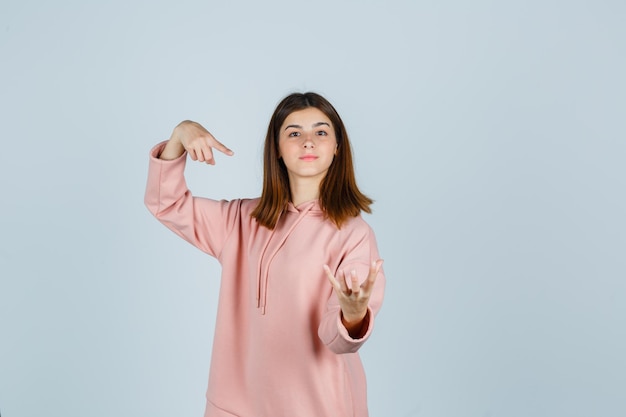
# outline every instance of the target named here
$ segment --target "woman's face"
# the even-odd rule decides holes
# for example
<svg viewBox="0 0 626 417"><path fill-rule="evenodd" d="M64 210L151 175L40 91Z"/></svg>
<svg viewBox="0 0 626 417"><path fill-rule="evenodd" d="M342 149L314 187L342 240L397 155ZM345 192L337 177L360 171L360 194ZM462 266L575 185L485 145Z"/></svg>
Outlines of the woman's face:
<svg viewBox="0 0 626 417"><path fill-rule="evenodd" d="M334 158L337 147L337 143L334 128L330 120L323 112L316 108L312 107L293 112L286 119L280 128L279 137L279 155L283 160L288 172L290 183L305 180L320 183L325 176Z"/></svg>

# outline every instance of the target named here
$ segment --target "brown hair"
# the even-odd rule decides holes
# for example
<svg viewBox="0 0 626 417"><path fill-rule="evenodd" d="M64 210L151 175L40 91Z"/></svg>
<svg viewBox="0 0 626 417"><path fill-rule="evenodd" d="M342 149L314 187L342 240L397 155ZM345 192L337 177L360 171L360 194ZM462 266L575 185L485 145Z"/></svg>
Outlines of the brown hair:
<svg viewBox="0 0 626 417"><path fill-rule="evenodd" d="M279 217L291 199L291 195L287 170L283 161L279 156L279 131L286 118L293 112L313 107L324 113L330 120L334 129L337 142L337 152L324 178L320 184L319 203L326 216L339 227L350 217L356 217L363 211L371 213L370 206L374 201L359 191L356 182L352 159L352 154L346 129L339 115L333 106L324 98L318 94L311 92L305 93L294 93L286 97L279 103L270 120L265 141L264 154L264 170L262 194L258 205L251 214L262 225L271 229L275 227Z"/></svg>

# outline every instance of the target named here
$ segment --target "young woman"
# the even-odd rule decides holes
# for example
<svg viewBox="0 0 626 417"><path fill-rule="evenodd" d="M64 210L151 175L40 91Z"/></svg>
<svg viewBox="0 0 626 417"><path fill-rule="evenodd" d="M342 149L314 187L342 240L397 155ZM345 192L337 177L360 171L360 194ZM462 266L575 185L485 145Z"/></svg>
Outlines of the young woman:
<svg viewBox="0 0 626 417"><path fill-rule="evenodd" d="M385 281L373 232L360 215L361 211L370 212L371 200L358 190L355 180L350 145L345 127L334 107L317 93L290 94L280 102L271 118L265 142L263 191L260 198L220 201L191 196L184 179L186 157L213 165L215 149L229 156L234 154L197 123L185 120L175 128L170 139L152 148L145 202L157 219L180 236L219 261L223 266L205 417L367 417L366 381L358 350L371 334L375 315L381 307Z"/></svg>

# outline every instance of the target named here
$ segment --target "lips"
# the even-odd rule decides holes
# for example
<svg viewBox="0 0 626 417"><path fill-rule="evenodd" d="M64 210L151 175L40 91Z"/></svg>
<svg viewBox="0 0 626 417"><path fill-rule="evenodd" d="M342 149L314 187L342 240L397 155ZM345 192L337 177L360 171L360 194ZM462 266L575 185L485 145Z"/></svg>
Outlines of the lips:
<svg viewBox="0 0 626 417"><path fill-rule="evenodd" d="M318 157L314 155L304 155L299 158L299 159L305 161L313 161L317 159L318 159Z"/></svg>

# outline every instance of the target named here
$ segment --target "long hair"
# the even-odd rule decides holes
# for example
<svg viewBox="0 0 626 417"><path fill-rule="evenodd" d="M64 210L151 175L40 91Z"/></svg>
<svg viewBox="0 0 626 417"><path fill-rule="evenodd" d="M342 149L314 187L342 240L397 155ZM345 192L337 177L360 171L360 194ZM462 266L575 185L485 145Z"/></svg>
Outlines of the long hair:
<svg viewBox="0 0 626 417"><path fill-rule="evenodd" d="M352 159L352 154L346 128L335 108L324 97L312 92L305 93L294 93L286 97L279 103L270 120L265 141L264 152L264 165L263 188L259 203L251 214L261 225L273 230L281 214L286 208L291 198L289 181L287 169L283 161L279 156L279 137L280 129L285 120L291 113L308 108L316 108L325 114L330 120L334 129L337 142L337 149L336 154L324 178L320 183L319 198L319 203L326 216L339 228L350 217L356 217L363 211L371 213L370 206L374 201L359 191L356 182Z"/></svg>

